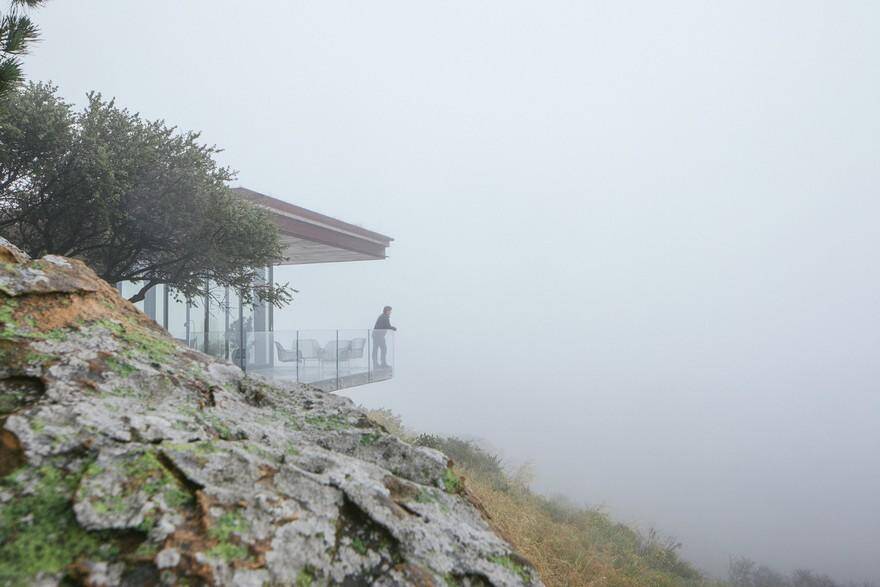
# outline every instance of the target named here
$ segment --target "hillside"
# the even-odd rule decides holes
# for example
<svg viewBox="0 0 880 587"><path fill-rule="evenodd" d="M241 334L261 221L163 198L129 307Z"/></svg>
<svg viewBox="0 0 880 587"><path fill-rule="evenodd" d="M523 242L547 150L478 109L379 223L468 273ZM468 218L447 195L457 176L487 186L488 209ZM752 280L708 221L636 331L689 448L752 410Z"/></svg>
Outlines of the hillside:
<svg viewBox="0 0 880 587"><path fill-rule="evenodd" d="M498 456L490 453L471 442L452 437L418 434L404 427L399 417L386 410L368 411L370 417L398 436L415 444L441 450L452 458L456 472L463 480L467 491L481 506L492 526L534 564L544 582L551 587L609 586L614 587L722 587L726 585L705 577L677 553L680 544L653 532L646 536L623 524L615 522L602 512L577 506L559 499L549 499L530 490L526 479L507 471Z"/></svg>
<svg viewBox="0 0 880 587"><path fill-rule="evenodd" d="M536 572L485 520L440 451L404 442L372 422L346 399L301 387L281 387L250 379L235 367L180 346L80 262L52 256L32 261L4 240L0 250L0 584L179 585L365 585L541 585Z"/></svg>

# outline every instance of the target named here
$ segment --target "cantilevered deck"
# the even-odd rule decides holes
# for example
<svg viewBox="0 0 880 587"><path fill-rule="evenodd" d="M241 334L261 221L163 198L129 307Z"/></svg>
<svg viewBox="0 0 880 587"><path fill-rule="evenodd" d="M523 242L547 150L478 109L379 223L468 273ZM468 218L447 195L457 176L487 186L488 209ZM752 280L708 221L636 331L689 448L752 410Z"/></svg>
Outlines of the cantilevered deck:
<svg viewBox="0 0 880 587"><path fill-rule="evenodd" d="M206 337L204 333L194 332L188 343L190 347L233 362L249 373L258 374L274 380L306 383L326 391L332 391L392 379L394 372L395 348L395 331L365 330L287 330L244 333L244 345L240 345L238 333L209 332Z"/></svg>

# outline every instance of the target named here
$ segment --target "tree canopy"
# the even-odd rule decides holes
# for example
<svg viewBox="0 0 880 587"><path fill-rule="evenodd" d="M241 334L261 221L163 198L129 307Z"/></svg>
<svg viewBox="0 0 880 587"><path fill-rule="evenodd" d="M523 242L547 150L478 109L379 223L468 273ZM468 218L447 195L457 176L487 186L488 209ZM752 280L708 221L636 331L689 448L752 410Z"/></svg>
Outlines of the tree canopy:
<svg viewBox="0 0 880 587"><path fill-rule="evenodd" d="M0 96L6 94L20 82L22 78L20 56L26 53L30 44L39 38L39 30L27 15L20 12L21 7L35 7L44 3L44 0L12 0L9 9L4 13L0 13Z"/></svg>
<svg viewBox="0 0 880 587"><path fill-rule="evenodd" d="M191 300L204 293L207 280L240 290L246 301L258 297L279 306L290 300L292 290L287 285L251 287L265 266L279 262L282 248L278 231L265 212L236 196L227 185L235 173L214 161L219 149L199 143L199 133L179 131L160 120L148 121L94 92L88 95L88 106L78 111L59 96L55 85L29 82L0 98L5 103L0 110L0 234L36 257L48 253L82 258L107 282L137 281L143 286L130 300L142 300L150 287L164 283Z"/></svg>

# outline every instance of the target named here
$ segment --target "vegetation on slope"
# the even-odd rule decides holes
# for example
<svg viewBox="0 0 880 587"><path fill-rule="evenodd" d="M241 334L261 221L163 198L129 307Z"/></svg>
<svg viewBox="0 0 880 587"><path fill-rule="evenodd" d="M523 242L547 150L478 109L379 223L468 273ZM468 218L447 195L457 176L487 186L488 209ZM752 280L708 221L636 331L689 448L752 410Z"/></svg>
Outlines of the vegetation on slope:
<svg viewBox="0 0 880 587"><path fill-rule="evenodd" d="M451 458L468 494L479 504L497 531L534 564L546 585L572 587L601 585L613 587L618 586L648 587L714 585L677 554L680 544L651 532L646 536L622 524L614 522L604 512L575 506L560 499L549 499L533 492L527 486L527 475L507 473L499 457L489 453L473 443L459 439L428 435L414 435L402 426L399 417L387 410L369 411L370 417L393 433L417 444L441 450Z"/></svg>

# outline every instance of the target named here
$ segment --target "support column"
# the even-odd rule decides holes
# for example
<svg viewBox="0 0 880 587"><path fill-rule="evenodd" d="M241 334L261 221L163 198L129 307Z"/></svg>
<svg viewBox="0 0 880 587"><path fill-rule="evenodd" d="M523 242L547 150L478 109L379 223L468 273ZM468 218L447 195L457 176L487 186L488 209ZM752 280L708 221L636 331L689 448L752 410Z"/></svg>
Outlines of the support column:
<svg viewBox="0 0 880 587"><path fill-rule="evenodd" d="M210 281L206 279L205 284L204 307L203 339L203 352L210 354L209 350L210 332Z"/></svg>
<svg viewBox="0 0 880 587"><path fill-rule="evenodd" d="M246 355L247 353L244 323L244 314L242 296L240 291L239 294L239 302L238 306L239 310L238 314L239 330L239 354L240 368L246 372L247 360Z"/></svg>
<svg viewBox="0 0 880 587"><path fill-rule="evenodd" d="M223 304L224 324L223 338L224 344L224 359L229 359L229 338L230 314L229 299L229 288L227 285L224 289L224 300Z"/></svg>
<svg viewBox="0 0 880 587"><path fill-rule="evenodd" d="M271 358L275 356L267 347L271 344L270 335L266 334L269 329L269 312L267 307L269 303L254 299L254 314L253 321L255 334L254 337L255 346L254 351L254 364L264 366L270 364ZM256 280L258 284L265 285L267 278L267 270L264 268L261 276Z"/></svg>
<svg viewBox="0 0 880 587"><path fill-rule="evenodd" d="M274 305L270 303L268 305L268 331L274 331ZM268 270L268 283L270 287L274 289L274 266L269 265Z"/></svg>
<svg viewBox="0 0 880 587"><path fill-rule="evenodd" d="M191 325L191 304L188 299L186 302L186 310L185 319L186 317L185 330L186 343L188 347L190 343Z"/></svg>
<svg viewBox="0 0 880 587"><path fill-rule="evenodd" d="M156 315L156 306L157 296L156 287L154 286L147 290L144 301L144 312L151 318L158 323L161 319L161 317Z"/></svg>
<svg viewBox="0 0 880 587"><path fill-rule="evenodd" d="M170 299L169 288L167 284L162 286L163 294L164 298L163 309L162 325L167 331L169 327L169 307Z"/></svg>

